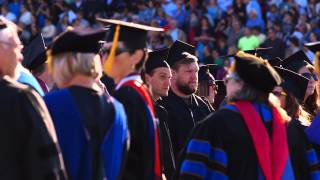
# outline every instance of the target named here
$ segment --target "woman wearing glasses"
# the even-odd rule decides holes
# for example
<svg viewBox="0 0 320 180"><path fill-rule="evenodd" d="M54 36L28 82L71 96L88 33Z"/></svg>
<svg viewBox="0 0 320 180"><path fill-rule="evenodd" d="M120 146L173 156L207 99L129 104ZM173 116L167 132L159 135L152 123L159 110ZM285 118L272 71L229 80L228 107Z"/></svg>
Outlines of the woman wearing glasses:
<svg viewBox="0 0 320 180"><path fill-rule="evenodd" d="M226 79L226 83L228 104L211 114L195 127L185 149L180 166L180 175L181 179L195 179L200 177L202 179L257 179L261 178L270 179L294 179L294 174L291 165L287 139L285 122L287 118L284 114L282 109L268 100L269 94L275 86L279 85L281 81L280 77L267 61L241 51L234 55L235 61L232 66Z"/></svg>
<svg viewBox="0 0 320 180"><path fill-rule="evenodd" d="M316 104L316 89L317 77L314 73L309 70L312 70L313 68L311 64L312 64L308 58L302 50L300 50L282 61L282 66L285 68L295 72L309 79L309 81L305 96L302 103L308 112L309 112L313 117L317 111L318 107Z"/></svg>
<svg viewBox="0 0 320 180"><path fill-rule="evenodd" d="M283 82L281 85L274 88L273 93L280 99L281 103L281 107L285 109L291 118L290 122L288 122L287 129L288 142L291 162L294 171L295 179L319 179L320 171L319 160L316 154L316 152L313 146L307 138L303 130L310 125L312 116L307 112L303 108L300 103L302 103L304 99L308 86L309 79L294 72L280 67L275 67L275 68L282 78Z"/></svg>
<svg viewBox="0 0 320 180"><path fill-rule="evenodd" d="M214 101L218 90L218 86L216 83L216 81L212 74L209 72L210 67L217 66L214 64L210 64L206 65L203 65L199 67L198 78L199 78L198 85L197 95L201 97L204 101L206 101L209 106L210 104L210 108L213 110Z"/></svg>

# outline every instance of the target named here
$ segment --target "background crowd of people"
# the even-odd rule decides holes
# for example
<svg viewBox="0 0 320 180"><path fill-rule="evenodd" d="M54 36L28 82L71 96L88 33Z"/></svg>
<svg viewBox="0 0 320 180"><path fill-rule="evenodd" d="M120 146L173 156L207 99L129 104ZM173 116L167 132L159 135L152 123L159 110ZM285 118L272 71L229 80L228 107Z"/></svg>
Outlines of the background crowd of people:
<svg viewBox="0 0 320 180"><path fill-rule="evenodd" d="M271 0L267 1L251 0L172 0L135 0L105 1L99 0L93 1L87 0L58 0L54 1L34 0L23 1L15 0L1 0L1 15L18 24L21 29L20 36L24 44L28 44L40 31L48 45L55 36L64 31L69 26L85 29L90 28L97 28L101 26L95 19L97 17L112 18L131 21L163 28L166 32L149 34L148 43L150 49L157 49L168 46L178 39L196 46L196 52L200 63L208 64L215 63L221 67L230 65L223 56L234 53L238 50L250 50L259 47L273 47L270 53L273 57L285 58L298 50L304 42L317 42L320 38L320 2L313 0ZM313 52L303 49L309 58L313 60ZM218 79L224 78L219 75Z"/></svg>

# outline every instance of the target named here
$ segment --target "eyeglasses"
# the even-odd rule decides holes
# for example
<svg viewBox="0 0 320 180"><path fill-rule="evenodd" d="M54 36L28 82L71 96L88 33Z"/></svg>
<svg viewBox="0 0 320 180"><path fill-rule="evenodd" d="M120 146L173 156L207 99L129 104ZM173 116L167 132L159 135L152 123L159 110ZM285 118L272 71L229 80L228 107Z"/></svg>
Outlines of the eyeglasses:
<svg viewBox="0 0 320 180"><path fill-rule="evenodd" d="M310 73L302 73L301 75L305 77L310 80L312 78L316 81L318 81L318 78L316 74Z"/></svg>
<svg viewBox="0 0 320 180"><path fill-rule="evenodd" d="M214 90L218 90L218 86L215 82L214 80L209 80L208 82L208 86L213 88Z"/></svg>
<svg viewBox="0 0 320 180"><path fill-rule="evenodd" d="M283 96L287 96L287 94L283 91L273 91L272 93L276 96L278 97Z"/></svg>
<svg viewBox="0 0 320 180"><path fill-rule="evenodd" d="M112 47L102 47L99 52L100 55L103 56L108 53L109 54L110 54L111 48ZM127 52L131 52L133 51L127 48L117 48L116 51L115 55L117 56L122 53Z"/></svg>

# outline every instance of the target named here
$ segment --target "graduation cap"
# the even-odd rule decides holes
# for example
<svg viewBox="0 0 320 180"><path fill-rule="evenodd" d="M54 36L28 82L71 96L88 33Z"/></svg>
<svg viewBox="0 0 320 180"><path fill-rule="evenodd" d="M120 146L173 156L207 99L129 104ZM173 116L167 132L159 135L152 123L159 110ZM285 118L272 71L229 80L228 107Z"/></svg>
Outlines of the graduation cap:
<svg viewBox="0 0 320 180"><path fill-rule="evenodd" d="M281 85L286 91L291 92L301 103L304 99L307 88L309 80L303 76L290 70L280 67L274 67L275 69L279 74L282 77L283 81Z"/></svg>
<svg viewBox="0 0 320 180"><path fill-rule="evenodd" d="M240 51L234 55L235 60L235 64L232 65L231 70L232 71L236 71L239 76L239 77L252 86L264 92L270 92L273 88L281 83L281 79L279 75L278 74L267 61L242 51Z"/></svg>
<svg viewBox="0 0 320 180"><path fill-rule="evenodd" d="M269 64L274 67L276 66L280 67L282 63L282 59L278 57L276 57L272 59L268 59Z"/></svg>
<svg viewBox="0 0 320 180"><path fill-rule="evenodd" d="M170 68L170 67L167 62L166 62L169 50L169 48L164 48L162 49L156 50L149 53L148 54L148 58L145 64L145 71L147 74L151 73L151 71L157 68L162 67L166 67Z"/></svg>
<svg viewBox="0 0 320 180"><path fill-rule="evenodd" d="M51 54L51 55L55 55L66 52L71 52L90 53L98 53L100 46L99 41L103 39L104 38L107 31L107 29L91 30L90 30L68 29L68 30L64 32L57 36L49 47Z"/></svg>
<svg viewBox="0 0 320 180"><path fill-rule="evenodd" d="M312 63L306 55L302 50L300 50L290 56L286 58L282 61L282 66L287 69L291 70L295 72L299 72L297 71L302 67L307 65L310 64L312 65Z"/></svg>
<svg viewBox="0 0 320 180"><path fill-rule="evenodd" d="M147 32L150 31L159 31L157 32L163 31L163 29L144 25L135 23L122 21L113 19L109 19L97 18L97 21L99 21L106 24L110 24L110 30L107 36L107 42L112 42L112 45L111 50L104 65L104 70L107 74L111 73L113 62L116 55L116 53L118 42L124 42L127 48L131 50L142 49L146 48L147 36Z"/></svg>
<svg viewBox="0 0 320 180"><path fill-rule="evenodd" d="M215 79L213 75L211 74L210 69L212 69L218 66L217 64L208 64L204 65L200 65L199 67L199 70L198 75L199 81L209 81L207 82L215 81Z"/></svg>
<svg viewBox="0 0 320 180"><path fill-rule="evenodd" d="M43 39L42 34L40 34L34 38L30 43L28 46L24 47L24 48L22 51L24 58L22 62L23 66L30 70L33 70L37 68L44 63L45 63L46 59L46 47Z"/></svg>
<svg viewBox="0 0 320 180"><path fill-rule="evenodd" d="M49 46L47 50L47 58L49 66L49 72L51 71L52 63L52 56L67 52L91 53L98 53L99 49L100 49L99 40L103 39L107 30L108 29L92 30L84 30L68 29L68 30L62 33L55 38L53 42Z"/></svg>
<svg viewBox="0 0 320 180"><path fill-rule="evenodd" d="M182 52L186 52L192 55L196 54L195 53L195 47L185 42L178 40L176 40L171 46L169 52L168 58L168 62L171 67L177 62L184 58L186 56L182 54L184 53Z"/></svg>
<svg viewBox="0 0 320 180"><path fill-rule="evenodd" d="M320 41L315 42L307 43L304 45L309 48L312 52L316 53L320 51Z"/></svg>

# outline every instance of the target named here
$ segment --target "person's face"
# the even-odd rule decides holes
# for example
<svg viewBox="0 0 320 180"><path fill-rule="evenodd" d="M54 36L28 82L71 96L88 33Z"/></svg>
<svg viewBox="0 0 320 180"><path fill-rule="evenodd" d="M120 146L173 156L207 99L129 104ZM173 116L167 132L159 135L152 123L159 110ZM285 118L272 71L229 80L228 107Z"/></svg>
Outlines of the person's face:
<svg viewBox="0 0 320 180"><path fill-rule="evenodd" d="M210 103L213 104L214 102L215 97L217 93L218 87L215 83L214 80L211 85L209 82L209 87L208 91L209 89L208 93L208 97L207 97Z"/></svg>
<svg viewBox="0 0 320 180"><path fill-rule="evenodd" d="M282 108L285 108L286 106L286 98L287 94L284 92L282 87L280 86L276 86L273 90L273 94L277 97L278 97L279 100Z"/></svg>
<svg viewBox="0 0 320 180"><path fill-rule="evenodd" d="M235 94L240 91L243 85L243 81L241 80L240 79L235 73L231 73L230 75L229 73L225 79L225 82L227 94L227 98L229 99L233 97L234 97Z"/></svg>
<svg viewBox="0 0 320 180"><path fill-rule="evenodd" d="M306 89L305 99L314 93L316 85L317 77L308 70L306 66L304 66L299 69L298 73L305 77L309 79L307 90Z"/></svg>
<svg viewBox="0 0 320 180"><path fill-rule="evenodd" d="M174 77L176 81L175 81L177 89L182 93L186 95L190 95L196 92L197 91L198 83L198 74L199 68L198 63L194 62L193 63L187 64L181 64L178 69L177 71L173 70Z"/></svg>
<svg viewBox="0 0 320 180"><path fill-rule="evenodd" d="M8 75L12 77L14 77L16 72L16 68L18 64L22 61L23 57L21 51L23 47L23 46L16 32L14 32L14 31L7 28L3 30L7 36L4 40L0 40L0 74L4 75Z"/></svg>
<svg viewBox="0 0 320 180"><path fill-rule="evenodd" d="M164 67L161 67L154 69L152 75L150 75L146 74L146 80L148 85L151 86L151 89L153 96L159 97L168 96L168 92L171 84L170 81L172 76L170 68Z"/></svg>

